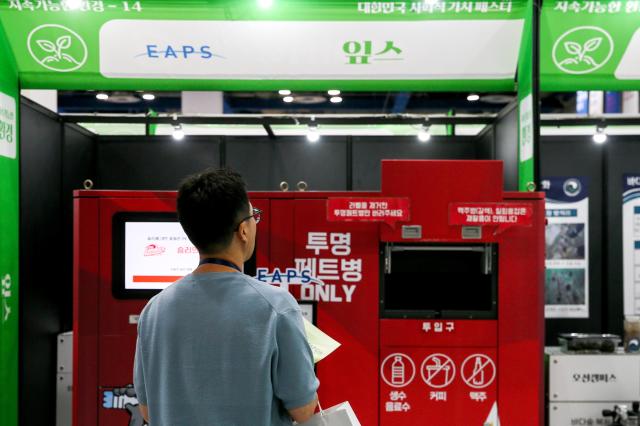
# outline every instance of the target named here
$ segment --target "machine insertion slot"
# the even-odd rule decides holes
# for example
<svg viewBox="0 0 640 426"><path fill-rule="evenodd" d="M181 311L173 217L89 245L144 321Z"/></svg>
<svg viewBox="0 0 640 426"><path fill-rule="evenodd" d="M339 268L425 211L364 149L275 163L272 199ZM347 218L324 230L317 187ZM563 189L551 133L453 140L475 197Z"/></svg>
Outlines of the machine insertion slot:
<svg viewBox="0 0 640 426"><path fill-rule="evenodd" d="M437 318L484 319L497 318L497 244L395 244L387 243L381 253L384 257L381 263L383 268L381 283L381 316L388 318Z"/></svg>

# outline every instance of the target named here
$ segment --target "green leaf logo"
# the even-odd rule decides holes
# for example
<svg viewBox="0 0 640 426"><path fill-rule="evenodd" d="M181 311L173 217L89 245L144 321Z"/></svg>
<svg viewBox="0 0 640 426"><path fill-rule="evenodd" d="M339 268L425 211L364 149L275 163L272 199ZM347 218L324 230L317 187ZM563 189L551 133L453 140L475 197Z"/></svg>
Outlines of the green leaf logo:
<svg viewBox="0 0 640 426"><path fill-rule="evenodd" d="M77 33L70 29L61 25L53 24L46 24L38 27L30 32L27 42L27 46L30 53L34 60L42 66L52 71L61 72L69 72L74 71L82 67L86 62L88 55L88 50L85 42Z"/></svg>
<svg viewBox="0 0 640 426"><path fill-rule="evenodd" d="M555 43L552 52L554 64L561 70L568 74L585 74L593 72L603 67L610 59L614 50L614 42L608 32L601 28L597 27L590 27L584 26L571 29L560 36Z"/></svg>

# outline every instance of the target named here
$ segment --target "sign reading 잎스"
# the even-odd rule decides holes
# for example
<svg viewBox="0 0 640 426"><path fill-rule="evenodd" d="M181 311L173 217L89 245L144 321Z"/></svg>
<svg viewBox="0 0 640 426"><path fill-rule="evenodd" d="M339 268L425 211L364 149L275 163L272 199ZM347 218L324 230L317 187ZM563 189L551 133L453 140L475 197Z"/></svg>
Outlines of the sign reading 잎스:
<svg viewBox="0 0 640 426"><path fill-rule="evenodd" d="M397 222L405 222L410 220L410 200L407 198L329 198L327 202L327 220L331 222L384 222L392 225Z"/></svg>
<svg viewBox="0 0 640 426"><path fill-rule="evenodd" d="M441 79L460 78L465 79L512 78L516 63L522 24L520 20L480 21L388 22L383 25L373 22L192 21L114 20L104 24L100 30L100 73L107 78L182 78L205 79L269 79L274 77L297 80L367 79L382 80ZM491 47L501 33L500 44L510 44L499 50ZM476 61L478 51L483 51L483 61ZM424 61L429 57L438 57L439 61ZM424 43L423 40L438 40L438 43ZM444 54L453 51L457 54Z"/></svg>
<svg viewBox="0 0 640 426"><path fill-rule="evenodd" d="M0 155L15 160L17 152L17 126L16 103L15 99L12 97L0 92Z"/></svg>

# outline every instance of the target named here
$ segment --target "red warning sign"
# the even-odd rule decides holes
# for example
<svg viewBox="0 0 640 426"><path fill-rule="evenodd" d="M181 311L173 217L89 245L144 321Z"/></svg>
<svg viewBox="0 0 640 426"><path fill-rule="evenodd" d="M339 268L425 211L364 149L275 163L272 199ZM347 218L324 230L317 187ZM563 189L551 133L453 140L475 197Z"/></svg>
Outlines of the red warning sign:
<svg viewBox="0 0 640 426"><path fill-rule="evenodd" d="M466 358L461 367L461 375L464 382L470 387L476 389L480 389L485 388L492 384L495 379L496 373L496 367L494 361L486 355L482 354L475 354Z"/></svg>
<svg viewBox="0 0 640 426"><path fill-rule="evenodd" d="M433 388L439 389L449 386L454 380L456 372L456 367L454 362L449 356L439 353L428 356L423 362L421 368L421 375L426 384Z"/></svg>

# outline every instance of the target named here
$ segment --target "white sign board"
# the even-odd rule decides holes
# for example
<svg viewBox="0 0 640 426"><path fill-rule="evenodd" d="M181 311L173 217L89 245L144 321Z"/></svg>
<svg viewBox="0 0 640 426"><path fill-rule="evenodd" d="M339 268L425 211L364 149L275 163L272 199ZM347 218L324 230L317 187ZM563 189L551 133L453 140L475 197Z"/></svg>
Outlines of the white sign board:
<svg viewBox="0 0 640 426"><path fill-rule="evenodd" d="M623 238L623 272L624 294L624 314L633 316L640 314L640 174L628 174L623 176Z"/></svg>
<svg viewBox="0 0 640 426"><path fill-rule="evenodd" d="M0 92L0 155L11 159L15 159L17 154L17 129L16 102L14 98L5 94Z"/></svg>
<svg viewBox="0 0 640 426"><path fill-rule="evenodd" d="M589 314L589 228L588 224L589 210L587 180L576 177L556 177L542 180L542 185L546 193L546 208L547 224L545 234L546 245L545 300L545 318L587 318Z"/></svg>
<svg viewBox="0 0 640 426"><path fill-rule="evenodd" d="M271 79L312 80L442 80L464 79L479 80L512 79L516 68L524 20L467 20L366 22L362 21L212 21L112 20L102 26L99 33L101 74L108 78L223 79Z"/></svg>
<svg viewBox="0 0 640 426"><path fill-rule="evenodd" d="M199 255L196 249L188 239L179 222L126 222L125 227L125 290L161 290L193 271L197 267L199 260Z"/></svg>
<svg viewBox="0 0 640 426"><path fill-rule="evenodd" d="M578 354L580 355L563 354L550 356L549 369L549 400L555 402L565 401L570 402L580 401L603 402L629 401L638 400L640 393L640 356L636 355L615 354L607 355L602 354L592 355Z"/></svg>

